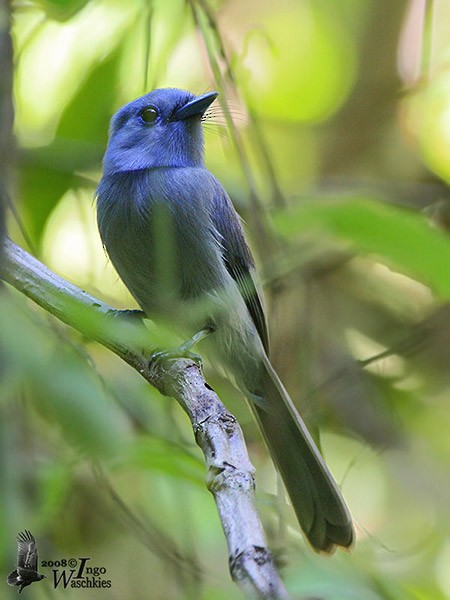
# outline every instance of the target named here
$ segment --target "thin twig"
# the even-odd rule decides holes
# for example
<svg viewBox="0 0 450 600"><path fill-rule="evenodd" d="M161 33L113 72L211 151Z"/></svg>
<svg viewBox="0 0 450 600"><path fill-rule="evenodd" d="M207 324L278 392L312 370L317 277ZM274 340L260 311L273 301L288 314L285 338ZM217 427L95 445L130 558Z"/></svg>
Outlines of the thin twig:
<svg viewBox="0 0 450 600"><path fill-rule="evenodd" d="M239 96L238 86L231 62L228 57L223 39L214 12L205 0L195 0L205 15L211 33L215 40L216 51L218 58L207 44L207 32L201 26L201 21L196 12L195 2L189 0L196 23L202 30L204 42L207 47L209 61L217 82L223 91L227 83L231 85L235 94ZM286 206L286 201L279 185L274 165L254 110L247 105L248 116L250 121L250 130L253 135L257 151L259 152L262 160L262 172L266 175L266 179L271 191L270 196L274 206L281 208ZM222 101L226 109L226 117L229 117L228 125L233 133L234 142L243 168L248 165L244 171L252 193L257 194L253 179L249 180L248 177L251 173L247 155L242 144L237 135L230 108L223 97ZM223 63L222 70L219 63Z"/></svg>
<svg viewBox="0 0 450 600"><path fill-rule="evenodd" d="M10 164L14 158L14 143L12 131L13 127L13 104L12 97L13 75L13 49L10 31L11 20L9 3L5 0L0 0L0 116L0 241L6 233L5 219L7 194L10 183Z"/></svg>
<svg viewBox="0 0 450 600"><path fill-rule="evenodd" d="M284 600L289 597L275 568L255 505L254 490L254 469L249 459L240 426L205 380L200 367L190 359L151 361L152 350L144 324L110 316L114 311L106 304L58 276L12 241L6 240L0 276L6 281L46 310L77 330L111 350L139 372L146 380L164 395L173 396L189 416L197 443L204 453L207 470L207 486L214 496L229 549L229 564L232 577L249 598Z"/></svg>

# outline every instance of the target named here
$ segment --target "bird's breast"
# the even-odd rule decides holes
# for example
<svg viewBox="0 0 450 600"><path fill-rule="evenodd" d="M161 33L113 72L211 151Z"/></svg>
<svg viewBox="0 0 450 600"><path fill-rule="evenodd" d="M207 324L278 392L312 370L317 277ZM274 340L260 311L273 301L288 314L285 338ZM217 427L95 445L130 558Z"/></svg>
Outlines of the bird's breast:
<svg viewBox="0 0 450 600"><path fill-rule="evenodd" d="M122 280L145 312L151 316L160 314L180 319L193 320L186 308L198 305L195 313L201 313L201 306L211 294L222 287L229 278L222 259L220 245L215 235L208 209L213 188L203 173L204 169L155 169L145 171L122 173L104 177L98 189L97 207L99 229L103 243L113 264Z"/></svg>

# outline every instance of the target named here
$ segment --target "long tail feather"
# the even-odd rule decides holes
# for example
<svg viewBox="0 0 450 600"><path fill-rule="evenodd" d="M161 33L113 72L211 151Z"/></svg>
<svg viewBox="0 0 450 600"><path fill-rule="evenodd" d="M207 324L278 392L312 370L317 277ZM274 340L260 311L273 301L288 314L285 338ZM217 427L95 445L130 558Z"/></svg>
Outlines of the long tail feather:
<svg viewBox="0 0 450 600"><path fill-rule="evenodd" d="M277 465L286 487L301 527L312 547L319 552L331 553L338 546L349 548L354 542L354 531L351 517L340 491L317 448L303 421L297 412L291 400L270 363L266 359L261 382L261 396L263 400L261 404L251 404L262 431L267 445Z"/></svg>

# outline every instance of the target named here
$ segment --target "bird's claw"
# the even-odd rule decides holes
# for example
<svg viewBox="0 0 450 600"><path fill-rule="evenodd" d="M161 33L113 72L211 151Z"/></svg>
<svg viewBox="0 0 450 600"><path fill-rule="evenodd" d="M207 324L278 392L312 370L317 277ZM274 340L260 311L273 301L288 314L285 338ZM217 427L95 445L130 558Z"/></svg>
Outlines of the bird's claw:
<svg viewBox="0 0 450 600"><path fill-rule="evenodd" d="M201 367L203 362L201 356L188 350L183 344L177 348L171 349L172 350L157 351L152 354L150 360L150 364L160 364L168 360L172 360L184 358L191 360L199 367Z"/></svg>
<svg viewBox="0 0 450 600"><path fill-rule="evenodd" d="M208 325L196 333L188 340L175 349L154 352L150 360L150 364L155 363L160 363L166 360L181 358L187 358L193 361L197 366L201 368L203 363L201 355L191 352L191 348L206 337L215 331L213 326Z"/></svg>

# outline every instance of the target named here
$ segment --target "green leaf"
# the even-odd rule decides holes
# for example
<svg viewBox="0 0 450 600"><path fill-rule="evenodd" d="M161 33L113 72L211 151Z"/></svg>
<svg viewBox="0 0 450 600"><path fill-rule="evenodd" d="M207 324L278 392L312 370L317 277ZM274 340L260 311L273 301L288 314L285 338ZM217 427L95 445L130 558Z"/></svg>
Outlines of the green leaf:
<svg viewBox="0 0 450 600"><path fill-rule="evenodd" d="M50 166L40 163L39 157L40 149L28 152L28 156L32 160L24 165L19 172L21 215L28 233L35 244L39 244L48 217L62 196L74 183L75 179L72 172L59 170L58 165Z"/></svg>
<svg viewBox="0 0 450 600"><path fill-rule="evenodd" d="M334 238L347 244L350 250L376 256L377 260L427 285L443 299L450 300L450 240L448 236L431 226L424 215L364 198L349 198L336 200L308 201L273 217L279 232L291 240L301 235L312 234Z"/></svg>
<svg viewBox="0 0 450 600"><path fill-rule="evenodd" d="M60 21L67 21L75 15L86 6L89 0L35 0L35 3L40 6L46 13L49 18Z"/></svg>
<svg viewBox="0 0 450 600"><path fill-rule="evenodd" d="M113 53L94 67L69 104L65 109L57 129L57 137L90 142L102 148L106 146L109 122L111 116L116 107L117 97L116 83L122 50L122 45L119 45Z"/></svg>

